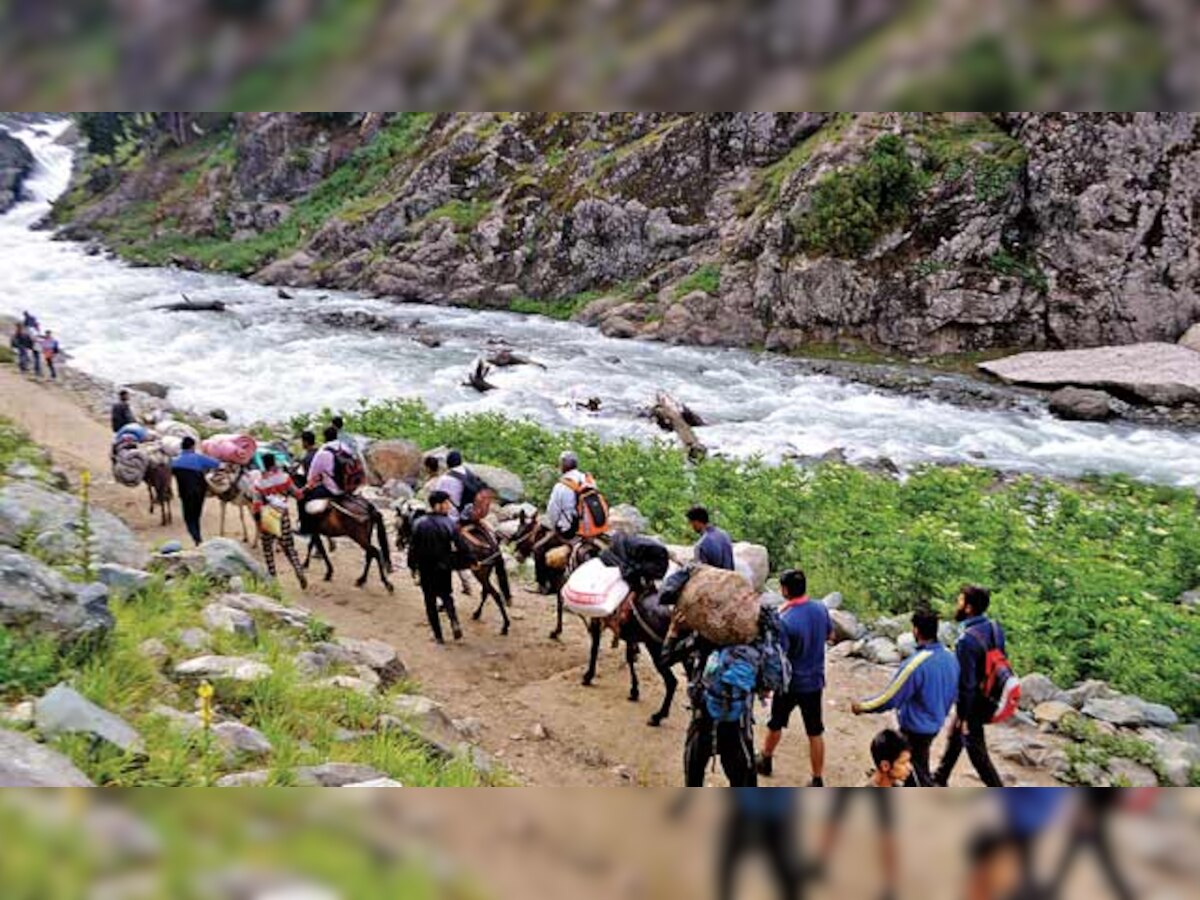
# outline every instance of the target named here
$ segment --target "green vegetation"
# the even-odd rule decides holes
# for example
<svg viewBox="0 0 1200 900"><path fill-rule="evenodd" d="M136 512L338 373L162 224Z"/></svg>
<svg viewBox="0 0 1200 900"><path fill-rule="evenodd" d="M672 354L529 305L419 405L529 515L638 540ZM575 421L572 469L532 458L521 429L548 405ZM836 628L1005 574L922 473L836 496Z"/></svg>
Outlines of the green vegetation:
<svg viewBox="0 0 1200 900"><path fill-rule="evenodd" d="M32 443L24 432L7 419L0 417L0 475L15 462L25 463L45 472L47 461L46 455L37 445Z"/></svg>
<svg viewBox="0 0 1200 900"><path fill-rule="evenodd" d="M930 172L938 172L946 180L970 179L976 199L985 203L996 203L1008 197L1019 180L1027 160L1027 152L1021 144L1002 130L988 116L979 115L966 118L933 118L915 137L928 156L926 167Z"/></svg>
<svg viewBox="0 0 1200 900"><path fill-rule="evenodd" d="M712 296L719 296L721 265L713 263L703 265L677 283L674 289L674 298L678 300L695 291L702 291Z"/></svg>
<svg viewBox="0 0 1200 900"><path fill-rule="evenodd" d="M1030 286L1043 293L1049 291L1049 282L1047 276L1035 260L1018 258L1008 251L1002 249L988 259L988 267L999 274L1020 279Z"/></svg>
<svg viewBox="0 0 1200 900"><path fill-rule="evenodd" d="M1200 582L1200 526L1194 493L1115 477L1090 478L1074 486L1029 476L1001 478L989 470L970 467L926 467L901 482L835 464L807 470L788 463L775 468L759 460L710 459L690 466L682 449L665 443L605 442L589 432L552 433L532 422L492 414L438 418L419 402L405 400L362 405L347 417L350 430L378 437L406 437L426 446L460 446L468 459L505 466L521 475L535 498L547 495L554 479L553 462L565 447L575 448L612 503L636 503L654 532L676 542L690 539L681 514L693 502L705 502L733 535L766 545L776 566L803 565L816 594L839 590L859 614L904 612L929 599L946 615L961 583L973 581L994 587L994 611L1010 632L1010 650L1021 672L1042 671L1063 684L1095 676L1193 717L1200 713L1200 696L1194 686L1195 657L1200 650L1200 617L1169 601Z"/></svg>
<svg viewBox="0 0 1200 900"><path fill-rule="evenodd" d="M185 734L152 709L160 702L188 711L196 705L195 686L175 685L139 647L147 638L161 639L176 662L191 655L178 641L181 630L201 626L200 611L217 590L207 579L195 577L170 582L158 580L129 600L109 602L117 623L106 642L86 653L71 650L60 655L48 642L16 638L0 629L0 697L11 700L35 694L63 678L90 700L128 720L146 739L146 759L140 759L74 736L59 739L55 744L98 784L118 786L197 786L210 784L224 773L258 765L226 760L202 731ZM274 673L255 683L219 682L216 686L215 710L261 730L273 745L273 754L263 766L270 769L272 784L289 785L294 767L332 761L367 764L408 785L470 786L481 782L469 761L436 762L415 741L394 731L373 732L376 717L388 711L388 697L405 687L395 688L387 695L365 697L348 690L315 686L294 669L293 656L305 644L328 638L328 628L317 623L301 634L260 617L257 640L214 631L212 653L255 656L270 664ZM360 740L339 741L339 729L365 733ZM250 589L269 594L274 586L251 585Z"/></svg>
<svg viewBox="0 0 1200 900"><path fill-rule="evenodd" d="M1146 766L1154 770L1161 783L1168 784L1160 762L1152 746L1147 742L1129 734L1108 734L1101 731L1095 723L1077 714L1069 714L1062 719L1058 726L1059 732L1075 741L1066 748L1068 761L1067 780L1077 783L1090 784L1091 780L1085 776L1085 770L1094 766L1106 767L1113 758L1123 758Z"/></svg>
<svg viewBox="0 0 1200 900"><path fill-rule="evenodd" d="M793 222L801 246L807 251L850 257L865 254L883 232L905 221L922 188L922 173L910 160L903 140L896 135L884 135L877 140L861 164L825 177L814 188L810 207Z"/></svg>
<svg viewBox="0 0 1200 900"><path fill-rule="evenodd" d="M493 204L488 200L468 200L452 199L441 206L431 211L422 218L423 221L431 221L439 219L449 219L458 231L469 232L491 211Z"/></svg>
<svg viewBox="0 0 1200 900"><path fill-rule="evenodd" d="M760 205L774 206L778 202L785 184L792 176L810 160L817 149L839 138L852 118L850 114L836 113L830 121L791 149L788 154L776 162L756 172L749 187L740 195L737 205L737 213L742 216L748 216Z"/></svg>

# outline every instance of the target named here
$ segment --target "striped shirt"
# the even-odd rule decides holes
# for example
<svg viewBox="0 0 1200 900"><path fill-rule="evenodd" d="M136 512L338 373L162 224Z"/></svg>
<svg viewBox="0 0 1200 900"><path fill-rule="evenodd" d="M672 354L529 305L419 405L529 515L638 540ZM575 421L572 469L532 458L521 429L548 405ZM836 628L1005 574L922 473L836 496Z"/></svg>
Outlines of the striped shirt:
<svg viewBox="0 0 1200 900"><path fill-rule="evenodd" d="M269 472L262 474L255 483L253 489L253 512L260 513L264 504L268 504L280 511L287 511L287 498L294 497L298 500L302 498L302 493L287 473L277 468Z"/></svg>

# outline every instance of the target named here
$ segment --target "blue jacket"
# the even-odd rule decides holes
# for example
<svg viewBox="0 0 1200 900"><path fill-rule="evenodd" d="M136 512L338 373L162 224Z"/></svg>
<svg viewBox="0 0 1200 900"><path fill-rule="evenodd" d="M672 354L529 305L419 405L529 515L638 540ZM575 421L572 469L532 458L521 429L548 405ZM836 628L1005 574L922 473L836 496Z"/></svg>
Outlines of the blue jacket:
<svg viewBox="0 0 1200 900"><path fill-rule="evenodd" d="M697 562L725 570L734 570L735 566L732 542L728 534L721 529L713 525L708 525L703 535L696 546L695 557Z"/></svg>
<svg viewBox="0 0 1200 900"><path fill-rule="evenodd" d="M797 811L798 789L792 788L732 788L735 812L745 819L762 820L781 820L786 819Z"/></svg>
<svg viewBox="0 0 1200 900"><path fill-rule="evenodd" d="M1000 625L991 621L986 615L971 617L962 623L960 636L956 645L956 654L960 669L957 705L957 712L960 719L970 721L975 714L986 673L986 653L995 646L1005 652L1006 645L1004 632Z"/></svg>
<svg viewBox="0 0 1200 900"><path fill-rule="evenodd" d="M919 735L934 735L939 732L952 706L956 702L960 676L959 663L937 640L919 645L918 652L902 666L884 691L860 704L864 712L882 712L897 708L900 729Z"/></svg>
<svg viewBox="0 0 1200 900"><path fill-rule="evenodd" d="M217 460L194 451L184 451L171 462L171 469L176 470L203 472L213 470L220 467L221 463Z"/></svg>
<svg viewBox="0 0 1200 900"><path fill-rule="evenodd" d="M799 601L789 601L781 610L782 631L781 636L785 651L792 665L791 693L810 693L822 690L825 686L826 645L833 628L829 612L823 603L805 598Z"/></svg>
<svg viewBox="0 0 1200 900"><path fill-rule="evenodd" d="M998 793L1009 829L1014 834L1021 837L1035 836L1051 823L1068 794L1069 789L1065 788L1014 787L993 792Z"/></svg>

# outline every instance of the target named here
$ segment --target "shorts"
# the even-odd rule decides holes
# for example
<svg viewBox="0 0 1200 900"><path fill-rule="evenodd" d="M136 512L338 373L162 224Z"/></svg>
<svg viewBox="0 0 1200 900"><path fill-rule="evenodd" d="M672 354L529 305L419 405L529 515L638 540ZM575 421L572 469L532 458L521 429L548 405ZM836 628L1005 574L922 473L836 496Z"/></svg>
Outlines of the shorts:
<svg viewBox="0 0 1200 900"><path fill-rule="evenodd" d="M789 692L775 695L772 701L770 719L767 727L772 731L781 731L787 727L793 710L799 708L804 723L806 734L810 737L817 737L824 734L822 701L823 691L795 693Z"/></svg>

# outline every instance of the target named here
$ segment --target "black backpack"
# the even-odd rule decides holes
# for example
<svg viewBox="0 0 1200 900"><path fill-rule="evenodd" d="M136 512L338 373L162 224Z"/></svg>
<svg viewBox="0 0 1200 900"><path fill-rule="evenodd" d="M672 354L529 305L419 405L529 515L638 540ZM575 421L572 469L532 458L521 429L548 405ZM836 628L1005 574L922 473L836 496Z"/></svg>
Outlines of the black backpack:
<svg viewBox="0 0 1200 900"><path fill-rule="evenodd" d="M488 487L485 482L469 469L465 469L461 472L453 471L447 473L462 484L462 493L459 509L464 509L475 501L476 497Z"/></svg>

